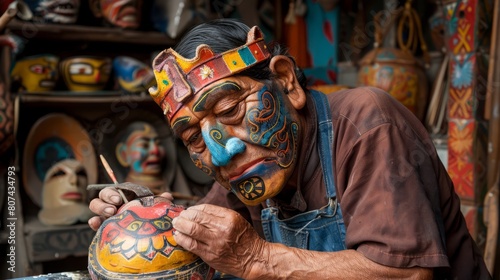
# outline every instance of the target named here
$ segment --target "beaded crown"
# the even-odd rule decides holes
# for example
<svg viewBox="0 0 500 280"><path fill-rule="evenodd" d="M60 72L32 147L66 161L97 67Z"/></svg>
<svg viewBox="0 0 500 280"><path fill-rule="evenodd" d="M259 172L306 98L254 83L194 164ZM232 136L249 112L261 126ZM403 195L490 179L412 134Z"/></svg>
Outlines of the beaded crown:
<svg viewBox="0 0 500 280"><path fill-rule="evenodd" d="M212 83L245 70L270 57L270 54L264 41L263 34L257 26L253 26L248 33L246 44L219 54L214 53L208 45L202 44L197 47L195 57L191 59L186 59L176 52L171 48L163 51L157 55L153 62L153 69L157 84L156 86L149 88L149 93L154 100L161 108L169 120L179 111L190 98L194 96L203 88Z"/></svg>

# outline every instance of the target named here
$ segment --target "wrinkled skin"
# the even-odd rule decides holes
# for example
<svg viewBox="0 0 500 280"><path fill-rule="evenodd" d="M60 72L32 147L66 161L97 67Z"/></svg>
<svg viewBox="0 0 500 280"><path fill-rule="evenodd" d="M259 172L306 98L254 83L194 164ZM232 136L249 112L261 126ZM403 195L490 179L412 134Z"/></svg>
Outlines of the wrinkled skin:
<svg viewBox="0 0 500 280"><path fill-rule="evenodd" d="M203 204L188 208L181 213L178 217L173 220L173 225L177 230L174 236L177 243L184 248L202 257L203 260L218 270L233 275L239 275L246 278L253 274L251 271L255 256L260 256L264 247L265 241L261 239L249 223L240 215L236 212L217 206L207 204Z"/></svg>

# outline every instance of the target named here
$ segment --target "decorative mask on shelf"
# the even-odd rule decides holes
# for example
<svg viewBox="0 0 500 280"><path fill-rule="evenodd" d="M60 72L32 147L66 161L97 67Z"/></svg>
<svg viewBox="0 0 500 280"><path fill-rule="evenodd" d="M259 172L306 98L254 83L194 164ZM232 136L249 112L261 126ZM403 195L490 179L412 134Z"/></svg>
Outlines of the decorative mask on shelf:
<svg viewBox="0 0 500 280"><path fill-rule="evenodd" d="M122 183L115 187L135 192L138 198L125 204L119 208L116 215L109 218L100 226L89 247L88 268L92 280L103 279L187 279L208 280L213 278L214 270L199 257L177 245L173 235L172 219L177 217L185 207L173 204L165 198L153 195L148 188L130 183Z"/></svg>
<svg viewBox="0 0 500 280"><path fill-rule="evenodd" d="M79 56L81 57L73 57L67 58L62 61L60 66L61 68L60 72L68 89L72 91L96 91L105 89L110 77L111 71L111 59L107 57Z"/></svg>
<svg viewBox="0 0 500 280"><path fill-rule="evenodd" d="M25 0L25 1L33 12L36 20L50 23L69 24L73 24L77 21L80 5L80 0Z"/></svg>
<svg viewBox="0 0 500 280"><path fill-rule="evenodd" d="M125 91L130 93L134 93L147 92L148 88L154 85L155 81L153 71L151 67L140 61L134 58L125 56L118 56L113 61L113 66L114 72L120 88Z"/></svg>
<svg viewBox="0 0 500 280"><path fill-rule="evenodd" d="M43 224L50 225L70 225L79 222L85 222L93 215L88 206L87 202L87 194L86 190L87 182L87 175L83 164L74 159L65 159L53 165L47 172L45 176L42 193L42 208L38 214L39 219Z"/></svg>
<svg viewBox="0 0 500 280"><path fill-rule="evenodd" d="M65 114L57 113L50 113L37 120L30 130L25 142L22 163L23 186L30 199L39 207L49 209L55 206L65 206L69 205L78 198L77 192L83 192L82 186L86 188L86 184L95 184L97 180L97 162L92 142L85 128L75 119ZM85 193L81 194L81 202L85 202ZM54 184L58 184L60 189L54 190ZM66 184L64 180L69 183L64 187L60 185ZM76 183L76 187L69 186ZM73 182L74 179L80 179Z"/></svg>
<svg viewBox="0 0 500 280"><path fill-rule="evenodd" d="M56 84L58 77L58 72L57 68L59 60L60 59L56 56L48 54L39 55L26 57L17 61L14 66L11 72L11 75L13 91L18 92L45 92L53 90Z"/></svg>
<svg viewBox="0 0 500 280"><path fill-rule="evenodd" d="M135 29L140 26L141 18L142 0L90 0L89 2L91 10L93 14L97 18L103 18L105 24L118 27L131 29Z"/></svg>
<svg viewBox="0 0 500 280"><path fill-rule="evenodd" d="M161 143L159 135L155 128L149 123L141 121L135 121L128 126L123 133L116 147L116 157L119 163L124 167L128 168L128 172L125 181L143 185L149 187L153 192L157 194L161 193L161 188L165 183L162 177L165 166L166 153L164 148Z"/></svg>

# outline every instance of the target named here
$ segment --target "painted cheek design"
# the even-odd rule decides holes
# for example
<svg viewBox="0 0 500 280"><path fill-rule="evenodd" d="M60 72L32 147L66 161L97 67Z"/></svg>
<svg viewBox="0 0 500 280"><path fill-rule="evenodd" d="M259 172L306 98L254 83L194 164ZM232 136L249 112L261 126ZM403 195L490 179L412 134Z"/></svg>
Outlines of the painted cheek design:
<svg viewBox="0 0 500 280"><path fill-rule="evenodd" d="M278 164L284 168L288 167L296 156L298 131L298 124L292 121L284 107L284 102L281 95L277 95L270 93L265 85L258 93L259 103L258 108L249 109L246 117L248 122L251 142L273 149L278 154Z"/></svg>
<svg viewBox="0 0 500 280"><path fill-rule="evenodd" d="M191 153L190 155L191 159L197 168L198 168L208 175L212 177L216 176L215 175L215 171L208 166L204 161L200 159L200 154L196 153Z"/></svg>
<svg viewBox="0 0 500 280"><path fill-rule="evenodd" d="M142 164L146 159L148 155L148 153L146 149L142 148L134 148L132 152L131 156L134 160L134 161L131 167L137 172L143 172L144 170Z"/></svg>

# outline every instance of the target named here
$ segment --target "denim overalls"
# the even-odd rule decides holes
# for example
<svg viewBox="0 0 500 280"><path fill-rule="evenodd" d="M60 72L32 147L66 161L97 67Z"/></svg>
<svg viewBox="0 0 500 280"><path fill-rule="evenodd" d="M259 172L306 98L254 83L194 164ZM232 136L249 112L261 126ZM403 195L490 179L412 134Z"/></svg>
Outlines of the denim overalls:
<svg viewBox="0 0 500 280"><path fill-rule="evenodd" d="M337 251L345 249L345 227L341 211L336 198L336 192L332 167L333 163L332 147L333 143L333 127L331 119L331 114L327 99L325 95L316 91L311 91L317 113L318 123L318 137L319 154L321 165L326 186L326 193L329 203L322 208L297 215L291 218L280 220L278 217L278 209L270 206L268 200L268 208L262 210L261 215L263 229L266 240L271 242L280 243L292 247L318 251Z"/></svg>
<svg viewBox="0 0 500 280"><path fill-rule="evenodd" d="M262 224L265 237L267 241L271 242L280 243L292 247L300 248L317 251L339 251L345 249L345 227L341 211L336 198L336 192L332 167L333 163L332 147L333 143L333 125L331 119L331 113L328 106L328 102L325 95L316 91L310 91L312 95L317 112L318 124L318 138L319 155L324 178L326 186L326 193L329 203L322 208L297 215L291 218L280 220L278 217L278 209L267 204L268 208L262 209L261 214ZM241 279L229 275L225 275L217 271L213 279Z"/></svg>

